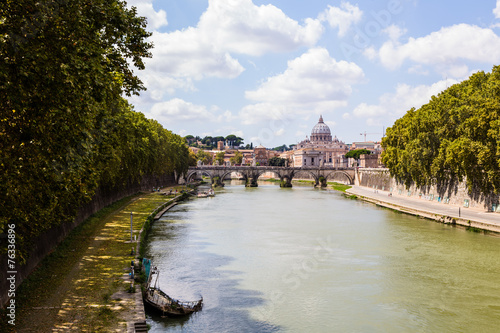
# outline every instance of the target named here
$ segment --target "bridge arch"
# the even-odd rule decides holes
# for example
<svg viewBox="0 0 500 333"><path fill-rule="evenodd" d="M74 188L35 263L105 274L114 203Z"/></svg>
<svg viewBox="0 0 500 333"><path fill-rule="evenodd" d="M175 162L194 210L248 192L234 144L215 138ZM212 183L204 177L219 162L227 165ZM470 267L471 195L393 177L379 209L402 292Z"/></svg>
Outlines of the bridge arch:
<svg viewBox="0 0 500 333"><path fill-rule="evenodd" d="M200 174L203 176L206 176L210 178L211 181L214 176L212 173L207 170L194 170L188 172L185 178L186 183L188 183L192 181L193 176Z"/></svg>
<svg viewBox="0 0 500 333"><path fill-rule="evenodd" d="M335 171L325 172L323 175L327 180L332 179L334 175L339 175L339 174L345 177L349 184L354 184L354 180L352 176L346 172L342 170L333 170Z"/></svg>
<svg viewBox="0 0 500 333"><path fill-rule="evenodd" d="M315 184L318 184L320 175L316 170L312 170L304 169L306 170L298 169L293 171L293 178L297 178L301 173L305 173L309 175L315 182Z"/></svg>
<svg viewBox="0 0 500 333"><path fill-rule="evenodd" d="M271 169L267 170L260 170L253 175L257 178L257 179L261 177L263 174L268 173L272 173L276 176L281 180L282 179L282 175L278 171Z"/></svg>

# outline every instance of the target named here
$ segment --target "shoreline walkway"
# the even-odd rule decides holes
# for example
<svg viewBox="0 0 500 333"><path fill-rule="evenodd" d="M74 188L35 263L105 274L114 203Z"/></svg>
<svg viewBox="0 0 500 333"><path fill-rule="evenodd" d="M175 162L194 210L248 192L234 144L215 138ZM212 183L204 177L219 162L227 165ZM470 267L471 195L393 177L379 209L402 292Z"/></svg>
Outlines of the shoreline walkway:
<svg viewBox="0 0 500 333"><path fill-rule="evenodd" d="M431 201L416 197L408 197L401 195L391 195L386 191L375 190L371 188L358 186L354 186L346 191L346 193L355 195L364 200L388 208L414 215L436 220L443 223L460 225L466 227L472 227L497 233L500 233L500 213L489 212L484 208L468 208Z"/></svg>

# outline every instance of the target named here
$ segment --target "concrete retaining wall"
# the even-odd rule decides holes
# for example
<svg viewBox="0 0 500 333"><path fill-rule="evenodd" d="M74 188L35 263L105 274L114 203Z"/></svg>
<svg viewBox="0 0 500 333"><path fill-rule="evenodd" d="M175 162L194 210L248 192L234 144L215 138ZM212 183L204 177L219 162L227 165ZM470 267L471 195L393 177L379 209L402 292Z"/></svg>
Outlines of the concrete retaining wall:
<svg viewBox="0 0 500 333"><path fill-rule="evenodd" d="M446 189L438 189L435 185L424 188L418 188L414 185L407 189L403 184L398 184L395 179L391 177L388 169L384 168L361 168L357 170L355 184L360 186L373 188L375 190L386 191L391 192L395 195L410 196L416 196L431 201L441 202L445 204L474 208L480 208L489 211L493 211L500 212L500 207L499 202L500 196L496 195L486 196L482 196L478 194L469 194L465 182L459 183Z"/></svg>

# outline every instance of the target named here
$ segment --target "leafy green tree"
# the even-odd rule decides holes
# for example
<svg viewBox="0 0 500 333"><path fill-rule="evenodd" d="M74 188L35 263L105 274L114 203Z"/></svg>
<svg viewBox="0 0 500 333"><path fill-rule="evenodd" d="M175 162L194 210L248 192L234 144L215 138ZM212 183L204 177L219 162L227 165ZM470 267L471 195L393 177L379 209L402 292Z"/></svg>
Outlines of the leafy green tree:
<svg viewBox="0 0 500 333"><path fill-rule="evenodd" d="M285 144L282 145L274 148L272 148L272 150L277 151L281 151L281 152L290 150L290 148Z"/></svg>
<svg viewBox="0 0 500 333"><path fill-rule="evenodd" d="M135 94L144 89L143 84L133 72L133 68L144 69L143 58L150 56L151 44L145 40L152 34L145 30L146 20L137 16L135 8L128 9L123 1L87 0L60 1L7 0L0 3L0 151L2 151L0 163L0 231L4 230L7 223L16 223L16 241L20 263L24 262L31 244L39 235L52 227L74 219L79 207L91 198L100 184L117 182L121 175L136 177L160 167L153 164L155 148L172 138L166 133L160 133L148 122L133 112L121 96Z"/></svg>
<svg viewBox="0 0 500 333"><path fill-rule="evenodd" d="M232 134L230 135L229 135L224 139L230 144L228 145L235 147L239 147L242 143L243 145L243 139Z"/></svg>
<svg viewBox="0 0 500 333"><path fill-rule="evenodd" d="M239 165L242 164L243 156L243 154L241 152L237 151L235 152L235 156L231 157L230 160L231 164L235 165Z"/></svg>
<svg viewBox="0 0 500 333"><path fill-rule="evenodd" d="M202 141L203 144L211 146L212 144L212 137L210 136L206 136Z"/></svg>
<svg viewBox="0 0 500 333"><path fill-rule="evenodd" d="M224 163L225 152L223 151L219 152L218 152L215 157L215 161L213 161L219 164L217 165L223 165Z"/></svg>
<svg viewBox="0 0 500 333"><path fill-rule="evenodd" d="M387 129L387 136L381 141L384 148L382 160L396 179L407 186L414 184L421 186L436 184L441 191L452 190L457 181L466 180L469 192L473 194L488 195L500 192L500 103L500 67L495 66L491 73L478 72L466 80L449 88L437 96L433 96L429 103L417 110L411 109L391 127Z"/></svg>
<svg viewBox="0 0 500 333"><path fill-rule="evenodd" d="M197 160L202 162L205 165L211 165L212 163L212 155L209 153L205 151L200 149L197 153L196 156Z"/></svg>
<svg viewBox="0 0 500 333"><path fill-rule="evenodd" d="M285 166L286 164L286 159L278 157L275 156L270 159L269 160L268 165L271 166Z"/></svg>
<svg viewBox="0 0 500 333"><path fill-rule="evenodd" d="M217 143L220 141L225 141L225 137L221 136L217 136L212 138L212 146L217 147Z"/></svg>
<svg viewBox="0 0 500 333"><path fill-rule="evenodd" d="M345 157L348 158L353 158L357 160L359 160L360 156L365 154L369 154L371 153L369 150L365 149L358 149L356 150L352 150L347 153L346 153Z"/></svg>

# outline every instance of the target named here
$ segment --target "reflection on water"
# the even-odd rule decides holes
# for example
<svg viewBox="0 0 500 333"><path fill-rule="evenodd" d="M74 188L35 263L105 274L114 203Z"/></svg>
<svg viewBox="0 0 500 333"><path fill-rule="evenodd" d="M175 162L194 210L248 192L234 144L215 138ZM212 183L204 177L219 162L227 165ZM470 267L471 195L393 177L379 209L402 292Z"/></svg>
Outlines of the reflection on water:
<svg viewBox="0 0 500 333"><path fill-rule="evenodd" d="M152 332L425 332L496 332L500 324L500 262L498 258L500 239L458 229L384 209L359 201L347 199L335 192L297 186L290 189L282 189L275 185L261 183L258 188L248 188L230 183L213 198L194 199L177 206L154 224L149 240L148 254L161 271L160 285L171 297L187 300L197 300L201 294L204 299L204 310L187 318L177 319L148 317Z"/></svg>

